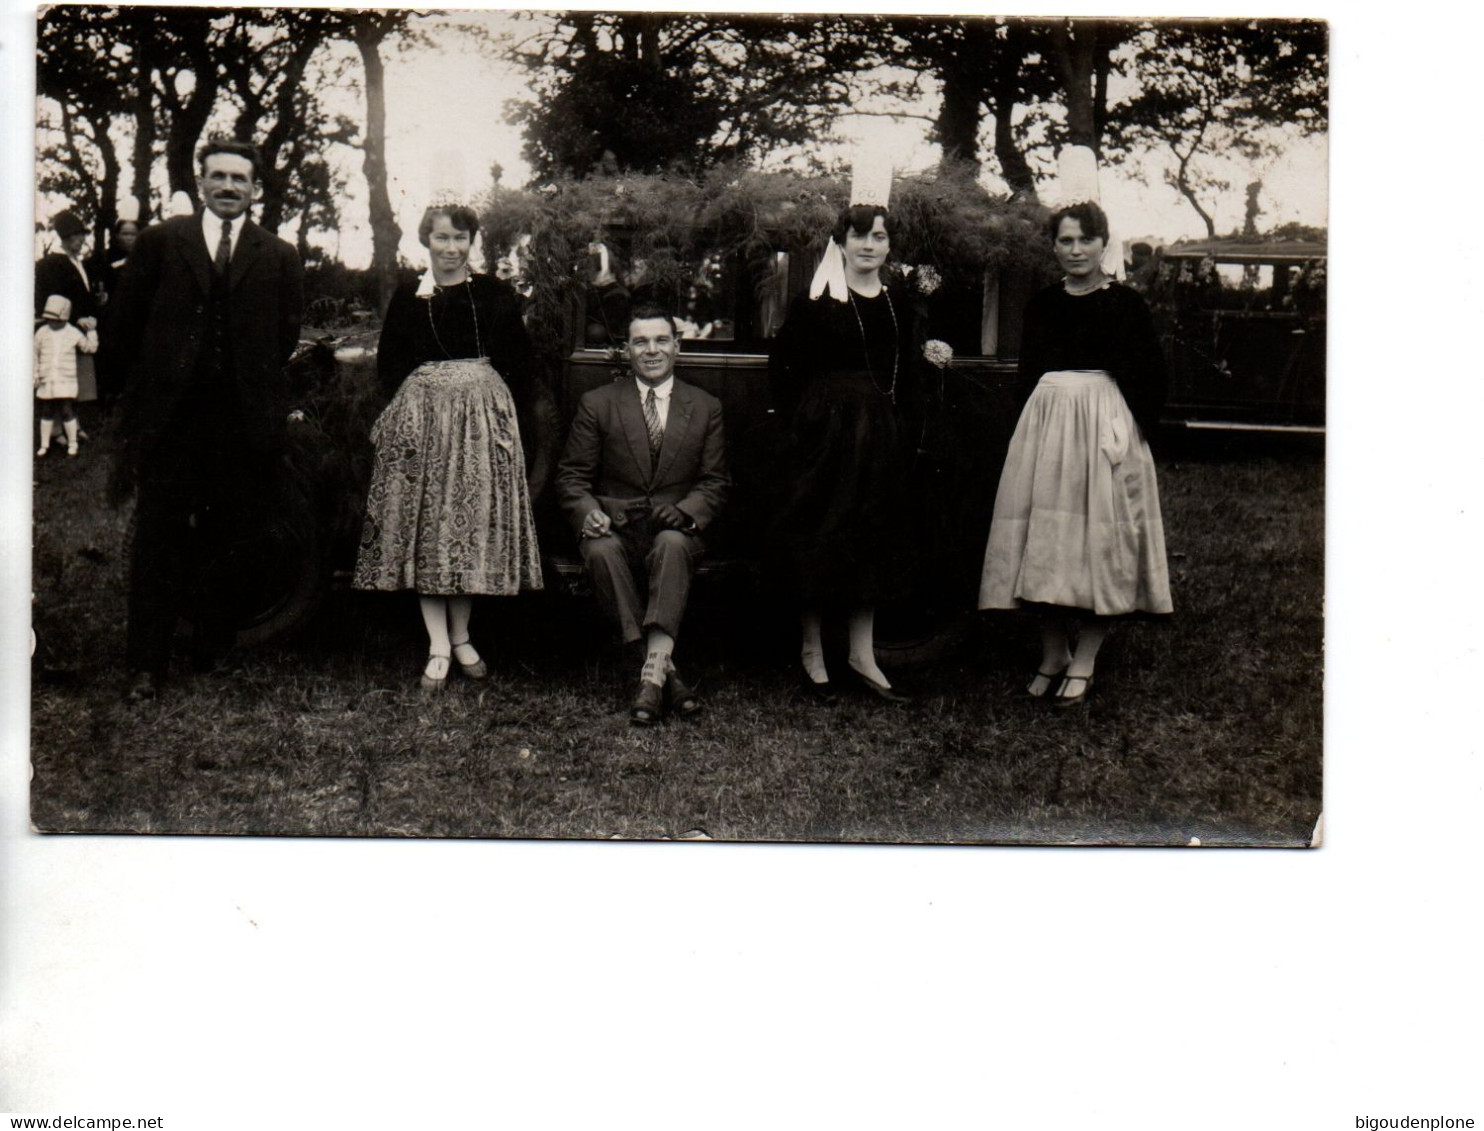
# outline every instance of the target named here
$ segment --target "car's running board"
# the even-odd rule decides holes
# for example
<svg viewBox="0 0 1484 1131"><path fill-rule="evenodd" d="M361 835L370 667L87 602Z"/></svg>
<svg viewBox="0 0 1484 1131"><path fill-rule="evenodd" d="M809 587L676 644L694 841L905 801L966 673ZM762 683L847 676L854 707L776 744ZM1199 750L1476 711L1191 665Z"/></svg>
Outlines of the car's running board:
<svg viewBox="0 0 1484 1131"><path fill-rule="evenodd" d="M1315 426L1209 421L1183 421L1183 427L1190 429L1244 431L1309 434L1323 435L1326 430L1324 426Z"/></svg>

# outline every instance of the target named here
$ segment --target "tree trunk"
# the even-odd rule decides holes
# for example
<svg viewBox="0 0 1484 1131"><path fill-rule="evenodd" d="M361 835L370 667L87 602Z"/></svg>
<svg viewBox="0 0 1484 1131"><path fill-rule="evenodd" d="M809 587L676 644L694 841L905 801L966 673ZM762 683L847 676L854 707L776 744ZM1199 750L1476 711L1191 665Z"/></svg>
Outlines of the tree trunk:
<svg viewBox="0 0 1484 1131"><path fill-rule="evenodd" d="M994 121L993 146L1002 176L1011 190L1012 197L1035 203L1038 198L1034 175L1016 138L1013 125L1013 114L1021 96L1020 75L1025 58L1032 48L1026 25L1019 21L1008 21L999 65L993 68L987 102Z"/></svg>
<svg viewBox="0 0 1484 1131"><path fill-rule="evenodd" d="M974 75L960 68L945 69L942 78L942 101L936 123L936 130L944 162L960 162L972 164L976 171L981 167L978 155L978 134L981 111L980 85Z"/></svg>
<svg viewBox="0 0 1484 1131"><path fill-rule="evenodd" d="M665 17L652 13L647 13L638 17L639 57L645 66L656 73L664 69L660 48L661 34Z"/></svg>
<svg viewBox="0 0 1484 1131"><path fill-rule="evenodd" d="M230 84L243 103L234 125L234 136L239 139L257 143L262 161L256 175L263 189L256 215L257 224L275 235L282 219L284 190L286 178L278 169L278 148L268 139L259 139L259 125L266 111L261 92L252 90L252 72L244 59L238 59L243 65L229 72Z"/></svg>
<svg viewBox="0 0 1484 1131"><path fill-rule="evenodd" d="M373 264L379 283L379 313L384 314L397 284L397 257L401 234L389 198L385 150L386 111L385 102L384 67L378 50L386 32L372 24L359 27L354 38L364 66L367 106L366 129L363 145L363 168L369 191L369 217L372 228Z"/></svg>
<svg viewBox="0 0 1484 1131"><path fill-rule="evenodd" d="M1215 239L1216 235L1213 218L1201 205L1188 178L1188 167L1192 155L1182 155L1175 151L1177 159L1177 172L1169 178L1175 187L1187 200L1202 220L1206 228L1208 239Z"/></svg>
<svg viewBox="0 0 1484 1131"><path fill-rule="evenodd" d="M188 103L180 104L171 116L166 144L166 163L170 192L182 192L196 198L196 180L195 151L214 104L217 90L214 74L208 79L203 79L201 71L196 70L197 86Z"/></svg>
<svg viewBox="0 0 1484 1131"><path fill-rule="evenodd" d="M181 104L174 90L174 74L168 72L163 76L173 104L166 148L167 170L171 192L183 191L194 197L196 188L195 149L214 108L220 85L213 48L211 42L213 11L206 9L195 10L183 8L171 16L172 27L186 41L185 50L195 85L188 102Z"/></svg>
<svg viewBox="0 0 1484 1131"><path fill-rule="evenodd" d="M1106 117L1109 73L1111 68L1110 48L1116 41L1108 35L1105 25L1098 23L1094 35L1093 52L1094 86L1092 102L1092 119L1093 147L1095 155L1101 160L1101 143Z"/></svg>
<svg viewBox="0 0 1484 1131"><path fill-rule="evenodd" d="M142 59L135 87L135 107L133 116L134 136L132 155L133 177L132 193L140 207L139 222L141 227L151 222L153 193L152 173L156 135L156 118L153 102L153 92L150 64Z"/></svg>
<svg viewBox="0 0 1484 1131"><path fill-rule="evenodd" d="M1257 223L1258 216L1262 214L1259 198L1263 187L1263 181L1259 179L1248 184L1246 191L1246 208L1244 224L1242 235L1245 240L1256 240L1259 236L1259 231Z"/></svg>
<svg viewBox="0 0 1484 1131"><path fill-rule="evenodd" d="M324 40L325 22L322 14L310 9L297 13L285 9L286 29L293 48L282 65L272 100L273 125L261 141L264 164L264 190L260 222L264 228L276 234L285 218L293 170L281 166L280 159L285 149L305 140L309 127L306 117L307 103L300 96L309 62ZM260 117L268 108L260 104L257 110Z"/></svg>
<svg viewBox="0 0 1484 1131"><path fill-rule="evenodd" d="M62 130L68 155L67 163L76 176L80 194L86 194L83 199L73 199L69 201L72 209L92 217L95 225L95 249L102 246L97 241L105 229L98 227L101 210L96 180L89 175L88 165L79 147L76 118L81 117L86 121L91 121L84 115L75 113L73 107L63 100L60 104L62 119Z"/></svg>
<svg viewBox="0 0 1484 1131"><path fill-rule="evenodd" d="M1038 200L1034 174L1015 138L1011 118L1015 104L1010 101L997 101L990 107L994 117L994 148L1002 176L1011 190L1012 196L1023 201L1034 202Z"/></svg>
<svg viewBox="0 0 1484 1131"><path fill-rule="evenodd" d="M1096 39L1096 21L1065 20L1056 28L1053 38L1059 71L1061 76L1067 115L1067 144L1087 146L1097 152L1098 140L1093 101L1093 82Z"/></svg>
<svg viewBox="0 0 1484 1131"><path fill-rule="evenodd" d="M107 236L117 224L117 202L121 178L121 168L116 148L107 131L108 121L106 117L99 122L94 123L95 141L103 161L103 175L100 186L100 197L97 215L97 229L94 242L94 251L101 259L107 247Z"/></svg>

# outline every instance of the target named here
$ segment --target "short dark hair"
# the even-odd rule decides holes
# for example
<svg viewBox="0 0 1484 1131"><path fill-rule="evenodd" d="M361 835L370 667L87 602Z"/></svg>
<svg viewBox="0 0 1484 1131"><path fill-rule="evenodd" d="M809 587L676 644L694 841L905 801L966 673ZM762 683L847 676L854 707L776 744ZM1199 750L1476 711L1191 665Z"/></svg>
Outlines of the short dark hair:
<svg viewBox="0 0 1484 1131"><path fill-rule="evenodd" d="M479 220L473 210L463 205L450 204L446 205L433 205L426 208L418 227L419 242L425 247L429 246L429 238L434 224L440 216L447 217L455 230L469 233L472 238L480 232Z"/></svg>
<svg viewBox="0 0 1484 1131"><path fill-rule="evenodd" d="M1089 200L1064 206L1053 212L1048 221L1048 235L1054 244L1057 237L1061 221L1069 218L1077 221L1084 236L1100 238L1106 242L1109 238L1109 223L1106 215L1099 205Z"/></svg>
<svg viewBox="0 0 1484 1131"><path fill-rule="evenodd" d="M218 136L209 139L199 150L197 156L198 170L204 174L207 159L213 155L224 154L242 157L248 160L252 167L252 177L255 182L261 180L263 162L261 154L256 145L226 137Z"/></svg>
<svg viewBox="0 0 1484 1131"><path fill-rule="evenodd" d="M832 234L835 242L843 246L847 231L854 231L857 236L866 236L873 228L877 217L882 218L888 238L894 234L895 223L887 208L883 205L852 204L841 211Z"/></svg>
<svg viewBox="0 0 1484 1131"><path fill-rule="evenodd" d="M663 319L669 323L673 334L678 337L679 331L675 315L669 306L653 301L642 301L632 306L628 320L628 329L626 333L626 338L631 335L633 322L638 320Z"/></svg>

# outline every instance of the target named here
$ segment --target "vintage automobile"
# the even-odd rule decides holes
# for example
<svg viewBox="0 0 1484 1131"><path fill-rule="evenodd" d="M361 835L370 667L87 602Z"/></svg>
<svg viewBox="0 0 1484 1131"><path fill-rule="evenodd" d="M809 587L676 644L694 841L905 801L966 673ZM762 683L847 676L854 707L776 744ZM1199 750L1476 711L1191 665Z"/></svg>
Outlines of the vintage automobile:
<svg viewBox="0 0 1484 1131"><path fill-rule="evenodd" d="M1164 420L1189 429L1253 430L1322 433L1325 421L1326 335L1325 298L1326 244L1303 240L1256 242L1220 239L1176 244L1158 251L1130 280L1145 292L1164 340L1171 378Z"/></svg>
<svg viewBox="0 0 1484 1131"><path fill-rule="evenodd" d="M922 563L913 599L877 610L877 640L883 663L907 663L934 655L962 631L975 600L996 485L1013 424L1015 369L1013 355L1024 301L1037 281L1008 270L991 274L969 286L945 286L919 302L926 336L948 342L955 356L945 370L922 365L925 410L913 469L913 493L922 503L916 515ZM700 568L703 579L744 578L763 584L760 556L778 483L784 426L770 403L767 352L793 298L806 291L814 260L778 249L766 265L701 249L696 258L696 276L705 286L679 298L683 340L677 375L717 396L723 403L734 486L726 511L709 536L710 552ZM618 305L589 293L557 384L558 412L565 425L583 393L628 371L616 353L603 308ZM557 575L579 585L580 565L569 530L547 521L541 533ZM612 233L615 260L624 258L622 229ZM910 276L895 284L912 294Z"/></svg>
<svg viewBox="0 0 1484 1131"><path fill-rule="evenodd" d="M917 595L910 601L878 611L878 642L885 662L905 663L934 654L959 633L974 605L993 496L1013 422L1014 360L1021 308L1035 281L1006 271L967 287L947 286L922 305L927 335L949 342L956 356L944 370L923 364L924 409L913 472L922 565ZM724 407L734 487L725 513L710 533L699 589L738 585L755 592L764 582L761 550L777 485L783 425L769 403L768 350L791 298L805 290L813 264L780 249L759 281L757 263L701 252L696 275L708 283L700 310L693 295L680 297L686 332L676 374L719 397ZM302 418L290 423L290 458L294 486L284 519L241 596L239 643L260 643L305 621L334 577L347 578L352 567L370 461L366 435L376 407L373 354L330 340L305 340L294 364L319 373ZM583 393L628 371L604 320L623 322L624 306L588 287L573 292L568 344L546 374L559 419L552 434L526 438L548 586L583 591L575 540L555 505L550 483L567 425Z"/></svg>

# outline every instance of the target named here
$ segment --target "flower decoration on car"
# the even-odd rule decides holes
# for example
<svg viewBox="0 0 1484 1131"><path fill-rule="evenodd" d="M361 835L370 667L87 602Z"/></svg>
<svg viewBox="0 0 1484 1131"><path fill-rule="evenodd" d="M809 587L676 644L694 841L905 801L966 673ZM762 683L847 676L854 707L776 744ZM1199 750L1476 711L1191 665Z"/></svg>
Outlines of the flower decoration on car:
<svg viewBox="0 0 1484 1131"><path fill-rule="evenodd" d="M951 362L954 355L952 347L942 340L933 339L926 342L923 347L923 355L926 360L937 369L944 370Z"/></svg>

